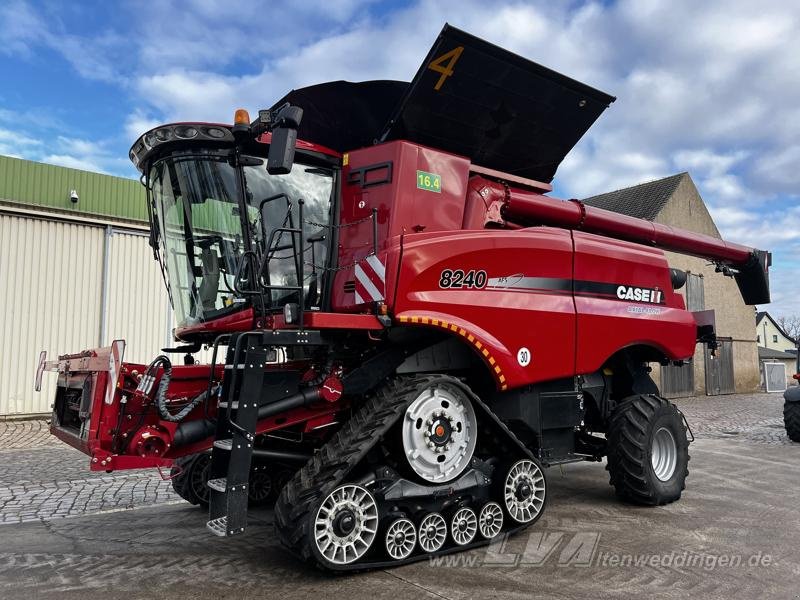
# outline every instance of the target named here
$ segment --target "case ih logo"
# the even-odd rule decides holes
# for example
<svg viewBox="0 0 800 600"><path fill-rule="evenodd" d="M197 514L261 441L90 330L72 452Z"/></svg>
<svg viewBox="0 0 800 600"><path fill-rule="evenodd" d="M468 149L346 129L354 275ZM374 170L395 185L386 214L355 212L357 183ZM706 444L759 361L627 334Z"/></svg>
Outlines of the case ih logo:
<svg viewBox="0 0 800 600"><path fill-rule="evenodd" d="M619 299L633 301L657 304L661 304L663 300L663 292L658 289L634 287L632 286L619 285L616 290L616 294Z"/></svg>

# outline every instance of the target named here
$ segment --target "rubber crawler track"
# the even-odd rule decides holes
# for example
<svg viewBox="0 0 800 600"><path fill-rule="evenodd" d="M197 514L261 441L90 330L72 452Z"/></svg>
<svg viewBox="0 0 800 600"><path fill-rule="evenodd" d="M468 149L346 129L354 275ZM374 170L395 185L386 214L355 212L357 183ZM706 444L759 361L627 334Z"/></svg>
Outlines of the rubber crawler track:
<svg viewBox="0 0 800 600"><path fill-rule="evenodd" d="M513 444L525 458L534 458L532 454L471 390L457 379L448 376L434 375L421 377L400 377L390 381L374 396L366 401L344 425L284 487L275 505L275 527L278 538L290 551L304 561L313 562L326 569L340 571L350 571L398 565L425 559L430 555L422 554L403 560L371 562L356 562L350 565L322 566L315 559L311 549L312 540L309 529L309 513L319 500L345 481L347 475L402 416L409 405L425 388L436 382L443 382L460 387L468 394L476 410L482 410L496 426L496 432ZM471 544L442 551L435 554L461 551L488 544L490 540L481 540ZM507 531L513 533L528 526L524 525Z"/></svg>
<svg viewBox="0 0 800 600"><path fill-rule="evenodd" d="M784 422L788 437L793 441L800 443L800 402L785 402L784 409Z"/></svg>
<svg viewBox="0 0 800 600"><path fill-rule="evenodd" d="M645 438L648 426L659 409L666 408L680 418L680 413L675 405L664 398L653 394L635 396L625 399L615 410L608 425L608 462L606 467L610 474L610 483L620 498L639 504L648 505L657 505L671 503L679 498L663 499L659 498L649 485L646 470L650 467L649 447ZM680 491L685 490L685 479L688 475L688 468L685 467L681 483Z"/></svg>

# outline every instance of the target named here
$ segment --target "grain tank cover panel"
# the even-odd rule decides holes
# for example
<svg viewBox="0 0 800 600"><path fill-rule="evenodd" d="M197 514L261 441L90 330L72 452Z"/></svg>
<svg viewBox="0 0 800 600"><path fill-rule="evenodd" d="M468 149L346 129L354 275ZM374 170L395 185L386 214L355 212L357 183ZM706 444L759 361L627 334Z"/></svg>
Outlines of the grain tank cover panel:
<svg viewBox="0 0 800 600"><path fill-rule="evenodd" d="M393 110L398 104L409 84L401 81L377 80L357 83L342 81L334 81L292 90L272 106L273 110L287 102L303 109L304 113L298 132L298 138L341 152L353 150L372 145L389 119Z"/></svg>
<svg viewBox="0 0 800 600"><path fill-rule="evenodd" d="M551 182L559 164L605 109L616 98L446 24L380 136L381 140L403 139L468 157L473 163L539 181Z"/></svg>

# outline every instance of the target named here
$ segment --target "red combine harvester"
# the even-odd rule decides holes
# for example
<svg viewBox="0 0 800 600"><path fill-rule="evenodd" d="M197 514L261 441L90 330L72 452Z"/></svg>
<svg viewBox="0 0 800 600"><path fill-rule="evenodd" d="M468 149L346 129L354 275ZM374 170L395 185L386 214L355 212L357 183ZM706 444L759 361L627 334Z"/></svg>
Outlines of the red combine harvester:
<svg viewBox="0 0 800 600"><path fill-rule="evenodd" d="M713 312L689 313L679 293L686 274L669 268L663 249L706 258L736 280L747 304L769 302L768 252L546 196L558 164L614 98L446 25L412 82L333 82L292 91L252 122L244 111L237 111L234 126L183 122L152 129L135 142L129 154L146 184L153 253L161 266L179 326L174 338L184 344L163 352L185 355L180 366L161 354L150 365L123 363L124 342L39 364L60 374L51 432L89 455L93 471L171 466L175 490L186 500L209 507L208 530L221 537L244 533L249 503L274 503L276 534L293 554L334 571L392 565L486 544L497 535L526 528L542 515L548 495L544 467L607 457L611 482L621 499L655 506L679 499L688 473L687 424L676 407L660 396L646 365L687 360L698 343L715 344ZM204 344L213 350L211 364L195 364L193 356Z"/></svg>

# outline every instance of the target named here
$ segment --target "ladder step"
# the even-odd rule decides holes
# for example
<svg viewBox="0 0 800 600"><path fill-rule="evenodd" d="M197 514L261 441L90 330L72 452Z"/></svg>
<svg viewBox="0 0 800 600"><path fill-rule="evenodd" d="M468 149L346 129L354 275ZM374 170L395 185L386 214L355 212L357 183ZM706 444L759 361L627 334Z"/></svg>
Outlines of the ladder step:
<svg viewBox="0 0 800 600"><path fill-rule="evenodd" d="M227 478L223 478L209 479L207 482L207 487L213 490L220 492L226 492L227 484Z"/></svg>
<svg viewBox="0 0 800 600"><path fill-rule="evenodd" d="M232 451L232 439L223 439L221 440L215 440L212 447L227 451Z"/></svg>
<svg viewBox="0 0 800 600"><path fill-rule="evenodd" d="M228 519L227 515L210 520L207 522L206 526L208 530L215 535L221 537L226 537L228 534L227 526L228 524Z"/></svg>
<svg viewBox="0 0 800 600"><path fill-rule="evenodd" d="M228 401L220 401L218 404L218 408L223 408L227 409L228 405ZM232 410L238 410L239 406L239 401L233 401L232 406Z"/></svg>

